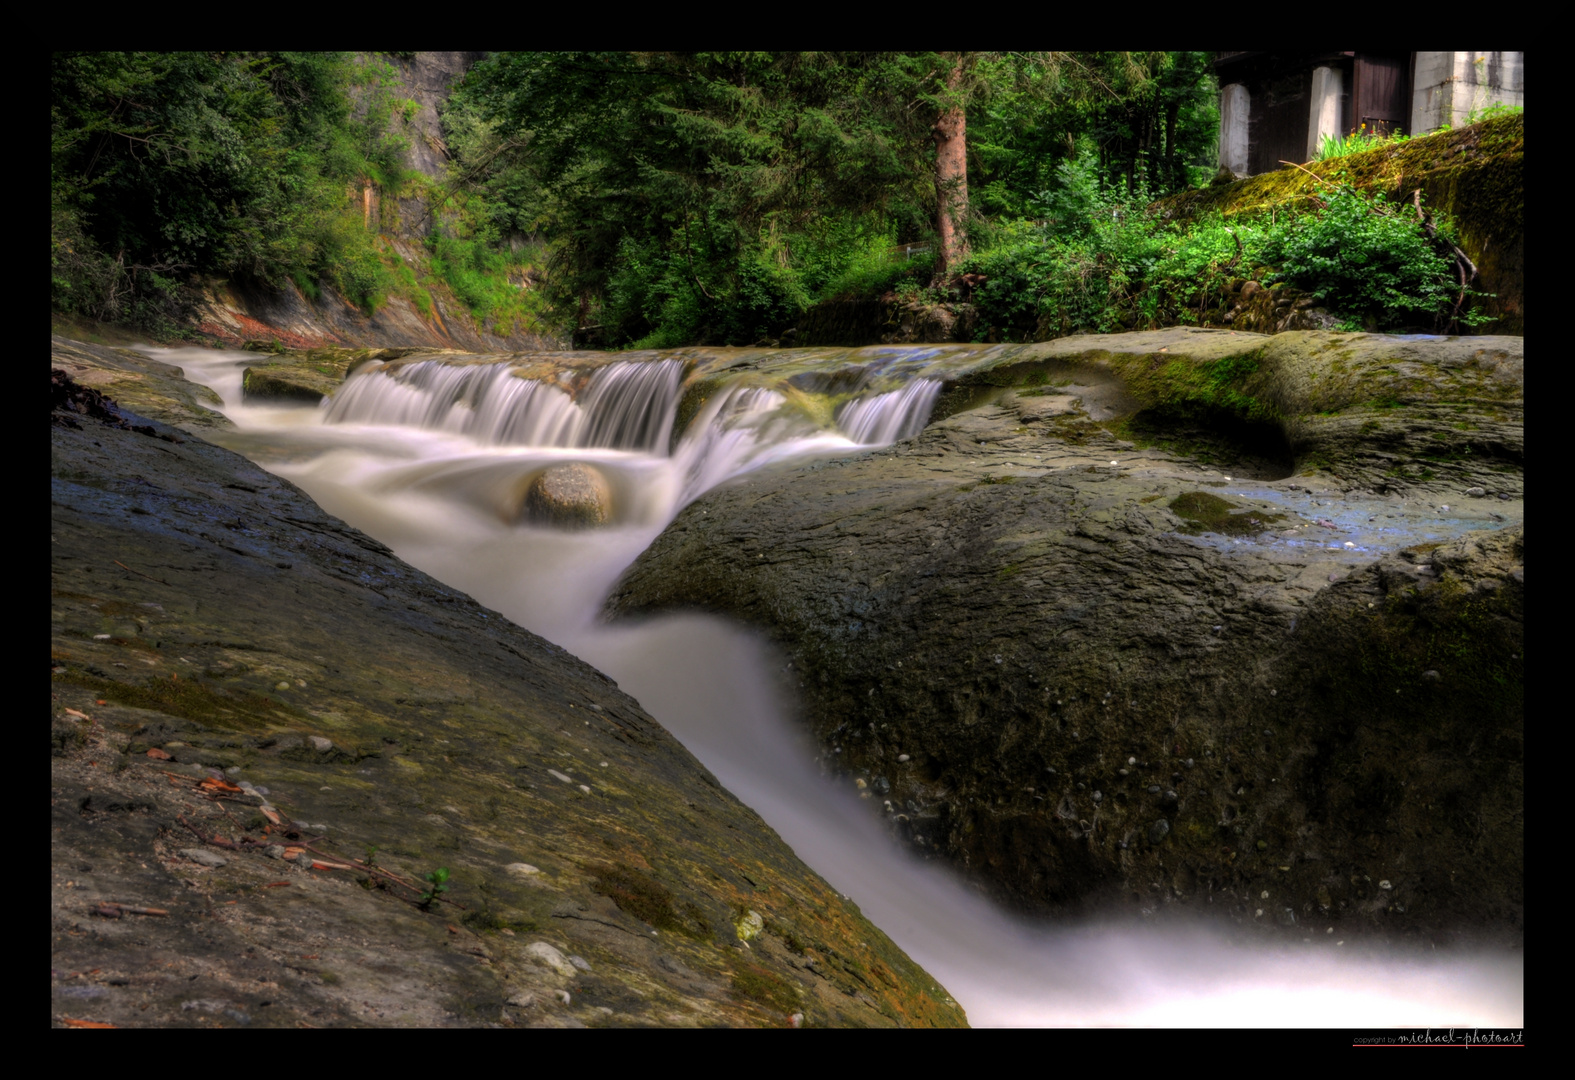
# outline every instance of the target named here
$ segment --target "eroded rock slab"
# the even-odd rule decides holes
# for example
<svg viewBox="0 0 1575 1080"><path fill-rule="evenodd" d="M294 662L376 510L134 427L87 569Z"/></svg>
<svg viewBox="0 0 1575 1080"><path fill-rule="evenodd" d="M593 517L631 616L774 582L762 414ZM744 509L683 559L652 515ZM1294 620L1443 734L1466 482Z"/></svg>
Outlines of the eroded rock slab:
<svg viewBox="0 0 1575 1080"><path fill-rule="evenodd" d="M916 440L882 451L754 475L693 503L631 568L608 605L619 616L679 608L719 612L765 629L787 654L784 684L797 695L830 771L848 778L916 851L957 864L1021 907L1043 912L1183 909L1222 912L1248 925L1447 935L1519 929L1523 900L1523 536L1519 470L1483 469L1486 452L1448 473L1363 487L1387 451L1454 409L1500 426L1498 446L1519 448L1518 370L1493 342L1355 343L1347 371L1271 350L1299 337L1337 349L1342 336L1286 334L1254 346L1250 372L1227 334L1180 335L1219 351L1172 360L1161 342L1049 343L1076 354L1067 370L1043 356L974 377L996 396L935 422ZM1115 437L1090 408L1129 409L1120 399L1163 400L1144 373L1207 396L1270 401L1294 448L1339 446L1340 463L1294 475L1264 469L1242 475ZM1432 397L1392 428L1342 415L1379 416L1370 384L1401 389L1424 368ZM1088 391L1102 371L1120 377L1097 394ZM1493 478L1500 496L1465 482Z"/></svg>

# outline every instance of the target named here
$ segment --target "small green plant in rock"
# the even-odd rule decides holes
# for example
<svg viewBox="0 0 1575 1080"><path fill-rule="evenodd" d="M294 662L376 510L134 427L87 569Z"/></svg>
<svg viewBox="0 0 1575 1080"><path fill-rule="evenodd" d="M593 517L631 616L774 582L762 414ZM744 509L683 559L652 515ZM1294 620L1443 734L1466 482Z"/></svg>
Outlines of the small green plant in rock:
<svg viewBox="0 0 1575 1080"><path fill-rule="evenodd" d="M441 898L441 894L449 890L448 881L451 875L447 868L440 867L435 870L424 875L424 879L428 884L428 890L421 895L418 901L418 906L423 910L430 910L432 904Z"/></svg>
<svg viewBox="0 0 1575 1080"><path fill-rule="evenodd" d="M1408 141L1410 137L1397 130L1386 135L1368 130L1364 122L1357 131L1341 136L1330 134L1322 135L1312 160L1319 161L1328 160Z"/></svg>

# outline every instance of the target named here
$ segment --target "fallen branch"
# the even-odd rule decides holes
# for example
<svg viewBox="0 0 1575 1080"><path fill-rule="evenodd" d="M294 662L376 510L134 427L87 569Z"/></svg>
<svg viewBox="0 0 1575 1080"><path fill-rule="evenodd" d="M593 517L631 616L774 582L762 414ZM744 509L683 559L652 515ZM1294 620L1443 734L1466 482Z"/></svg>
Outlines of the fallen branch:
<svg viewBox="0 0 1575 1080"><path fill-rule="evenodd" d="M167 917L170 913L164 909L117 903L104 903L93 908L93 914L109 918L119 918L127 914L148 916Z"/></svg>
<svg viewBox="0 0 1575 1080"><path fill-rule="evenodd" d="M1458 329L1458 319L1461 307L1469 291L1471 283L1475 281L1478 275L1478 269L1472 260L1446 236L1442 237L1438 234L1436 222L1432 216L1424 213L1421 203L1421 188L1413 190L1412 201L1422 225L1430 240L1436 242L1441 241L1451 249L1456 260L1457 272L1460 282L1460 291L1453 306L1450 319L1445 329Z"/></svg>
<svg viewBox="0 0 1575 1080"><path fill-rule="evenodd" d="M1329 181L1317 175L1302 165L1293 162L1281 160L1281 165L1288 165L1298 169L1306 173L1316 181L1332 188L1334 185Z"/></svg>

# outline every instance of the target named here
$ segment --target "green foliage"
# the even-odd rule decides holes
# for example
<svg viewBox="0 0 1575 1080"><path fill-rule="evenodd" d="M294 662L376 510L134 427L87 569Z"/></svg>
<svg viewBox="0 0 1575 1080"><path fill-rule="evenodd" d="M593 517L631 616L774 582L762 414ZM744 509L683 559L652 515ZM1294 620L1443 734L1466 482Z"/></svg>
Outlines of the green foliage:
<svg viewBox="0 0 1575 1080"><path fill-rule="evenodd" d="M393 128L397 104L389 88L394 73L386 63L340 53L53 53L51 60L52 182L52 302L56 310L129 322L157 333L180 319L179 282L193 274L232 276L276 286L293 279L310 296L324 280L370 309L380 302L390 286L374 237L363 225L359 195L363 181L395 193L404 178L399 162L407 141Z"/></svg>
<svg viewBox="0 0 1575 1080"><path fill-rule="evenodd" d="M1468 113L1466 125L1503 117L1523 115L1524 110L1523 106L1509 104L1504 102L1493 102L1484 106L1474 107Z"/></svg>
<svg viewBox="0 0 1575 1080"><path fill-rule="evenodd" d="M1208 52L1067 54L1062 65L1070 73L1059 93L1047 94L1007 81L969 116L970 188L980 212L1008 217L1034 217L1037 194L1055 187L1060 165L1092 154L1092 166L1103 185L1145 186L1156 195L1193 186L1195 169L1212 176L1217 138L1217 89Z"/></svg>
<svg viewBox="0 0 1575 1080"><path fill-rule="evenodd" d="M1264 283L1285 282L1317 297L1352 327L1385 329L1416 325L1447 326L1460 293L1448 222L1421 221L1413 207L1395 205L1345 186L1308 201L1304 213L1279 215L1269 220L1202 215L1181 227L1152 212L1143 183L1132 189L1102 183L1092 154L1058 166L1055 186L1040 194L1036 207L1042 218L1001 223L988 233L990 242L962 268L987 279L971 295L980 315L981 340L1026 340L1082 332L1105 332L1201 322L1211 311L1220 315L1230 281L1269 267ZM1462 314L1457 321L1469 325L1484 321L1482 316Z"/></svg>
<svg viewBox="0 0 1575 1080"><path fill-rule="evenodd" d="M430 265L433 274L445 282L457 298L468 307L479 324L490 323L496 332L505 336L513 333L516 322L531 322L540 304L529 287L532 262L530 252L512 253L488 241L486 235L455 235L468 231L461 220L448 222L429 239ZM430 294L421 289L414 293L416 304L428 313L431 303Z"/></svg>
<svg viewBox="0 0 1575 1080"><path fill-rule="evenodd" d="M1340 187L1328 197L1322 209L1295 219L1272 231L1262 253L1265 260L1279 269L1279 278L1319 297L1334 309L1374 320L1382 328L1438 319L1452 305L1459 291L1453 260L1428 236L1415 213L1349 187Z"/></svg>
<svg viewBox="0 0 1575 1080"><path fill-rule="evenodd" d="M1397 130L1388 134L1367 131L1364 122L1357 131L1343 136L1325 134L1320 137L1319 146L1314 156L1315 161L1328 160L1408 141L1410 137Z"/></svg>
<svg viewBox="0 0 1575 1080"><path fill-rule="evenodd" d="M433 903L440 899L442 893L449 891L450 872L447 868L439 867L433 871L426 873L422 879L428 883L428 889L418 897L418 906L423 910L430 910Z"/></svg>
<svg viewBox="0 0 1575 1080"><path fill-rule="evenodd" d="M1226 273L1240 261L1245 246L1257 242L1257 231L1210 220L1185 232L1147 214L1151 194L1141 176L1133 187L1102 183L1097 159L1090 153L1058 166L1055 185L1038 195L1035 206L1040 219L1002 223L993 233L990 244L963 267L965 272L983 275L987 280L972 293L984 328L981 333L1011 340L1196 321L1206 298L1222 289Z"/></svg>
<svg viewBox="0 0 1575 1080"><path fill-rule="evenodd" d="M969 155L977 206L994 215L1028 208L1067 151L1069 132L1083 140L1095 128L1109 136L1089 143L1105 171L1131 189L1171 190L1213 153L1214 91L1206 54L674 53L497 53L473 69L444 110L445 137L458 162L453 186L483 201L468 212L502 236L542 236L548 250L542 315L574 329L581 341L646 347L692 342L744 344L777 337L808 304L840 296L922 293L937 269L935 254L906 250L931 244L936 210L934 122L942 109L965 105L970 116ZM990 223L976 215L965 224L986 234Z"/></svg>

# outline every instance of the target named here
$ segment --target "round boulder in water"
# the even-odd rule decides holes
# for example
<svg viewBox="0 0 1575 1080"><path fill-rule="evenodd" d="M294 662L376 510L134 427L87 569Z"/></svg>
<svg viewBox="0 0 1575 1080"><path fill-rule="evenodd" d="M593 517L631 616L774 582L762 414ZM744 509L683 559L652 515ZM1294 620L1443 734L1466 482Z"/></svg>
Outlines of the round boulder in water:
<svg viewBox="0 0 1575 1080"><path fill-rule="evenodd" d="M594 467L581 463L572 463L552 466L536 476L526 489L522 509L524 517L534 523L572 529L593 528L611 521L612 511L611 490L604 476Z"/></svg>

